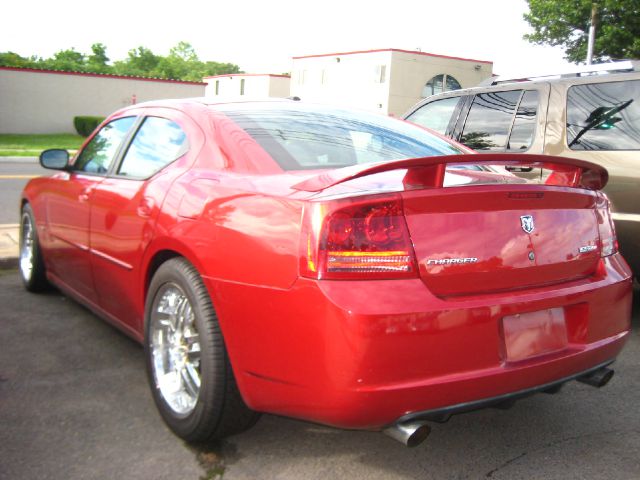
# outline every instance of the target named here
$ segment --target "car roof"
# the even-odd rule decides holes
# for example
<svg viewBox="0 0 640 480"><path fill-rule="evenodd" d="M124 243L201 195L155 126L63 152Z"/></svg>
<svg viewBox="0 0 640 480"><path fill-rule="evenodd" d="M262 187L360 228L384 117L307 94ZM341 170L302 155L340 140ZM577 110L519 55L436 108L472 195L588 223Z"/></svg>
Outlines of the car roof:
<svg viewBox="0 0 640 480"><path fill-rule="evenodd" d="M508 83L515 83L541 81L554 82L571 82L579 79L588 78L610 78L619 75L627 74L637 72L640 76L640 61L632 60L624 61L612 62L588 65L576 65L564 69L560 72L540 72L534 75L506 76L493 76L480 83L477 87L485 87Z"/></svg>
<svg viewBox="0 0 640 480"><path fill-rule="evenodd" d="M156 107L161 106L172 107L184 105L203 105L207 106L214 105L221 105L239 103L290 103L295 101L295 99L268 97L226 97L223 99L218 99L206 97L179 98L156 100L138 103L127 108L145 107L152 106Z"/></svg>

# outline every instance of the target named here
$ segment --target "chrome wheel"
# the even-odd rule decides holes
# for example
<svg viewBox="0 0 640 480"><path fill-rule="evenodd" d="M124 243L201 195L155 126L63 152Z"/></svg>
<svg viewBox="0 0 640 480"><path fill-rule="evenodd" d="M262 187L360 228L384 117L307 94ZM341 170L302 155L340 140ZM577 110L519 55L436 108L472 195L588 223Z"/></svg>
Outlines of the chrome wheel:
<svg viewBox="0 0 640 480"><path fill-rule="evenodd" d="M155 386L168 406L177 414L181 416L189 415L195 409L201 386L200 353L200 338L197 330L194 310L184 291L176 283L166 283L159 290L155 298L149 324L150 332L149 342Z"/></svg>
<svg viewBox="0 0 640 480"><path fill-rule="evenodd" d="M20 269L23 279L28 282L32 279L33 274L35 255L35 249L36 245L34 239L35 235L34 228L30 215L25 211L22 216L21 227L22 231L20 247Z"/></svg>
<svg viewBox="0 0 640 480"><path fill-rule="evenodd" d="M240 432L250 427L257 421L258 415L247 407L239 391L227 353L219 322L209 292L196 268L183 257L173 257L163 262L154 273L149 285L145 305L145 360L153 398L163 419L172 431L188 442L207 442Z"/></svg>

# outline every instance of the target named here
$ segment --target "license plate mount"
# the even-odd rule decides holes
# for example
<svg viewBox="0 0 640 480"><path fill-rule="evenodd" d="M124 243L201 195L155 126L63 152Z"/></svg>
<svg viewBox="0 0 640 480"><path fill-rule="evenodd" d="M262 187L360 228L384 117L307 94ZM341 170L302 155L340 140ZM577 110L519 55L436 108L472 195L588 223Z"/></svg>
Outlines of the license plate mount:
<svg viewBox="0 0 640 480"><path fill-rule="evenodd" d="M553 308L537 311L502 317L502 328L505 350L505 354L507 362L516 362L563 350L567 347L568 342L564 310L563 308Z"/></svg>

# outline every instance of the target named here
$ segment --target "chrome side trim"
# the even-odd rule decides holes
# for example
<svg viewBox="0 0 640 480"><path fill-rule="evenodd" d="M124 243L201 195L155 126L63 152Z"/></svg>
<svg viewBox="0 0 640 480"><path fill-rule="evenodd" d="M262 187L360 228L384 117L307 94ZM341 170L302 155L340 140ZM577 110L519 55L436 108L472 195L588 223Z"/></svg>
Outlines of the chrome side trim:
<svg viewBox="0 0 640 480"><path fill-rule="evenodd" d="M87 245L82 244L71 241L57 234L51 232L51 236L65 243L75 247L83 251L90 251L90 247Z"/></svg>
<svg viewBox="0 0 640 480"><path fill-rule="evenodd" d="M127 263L117 259L105 253L95 249L89 249L91 253L118 266L127 270L132 270L133 266Z"/></svg>

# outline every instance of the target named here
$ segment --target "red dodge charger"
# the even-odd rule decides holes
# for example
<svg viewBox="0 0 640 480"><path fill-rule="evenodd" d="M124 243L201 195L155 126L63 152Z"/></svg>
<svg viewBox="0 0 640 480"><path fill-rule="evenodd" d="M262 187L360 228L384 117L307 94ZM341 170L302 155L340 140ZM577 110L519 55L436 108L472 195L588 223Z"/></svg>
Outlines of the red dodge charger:
<svg viewBox="0 0 640 480"><path fill-rule="evenodd" d="M505 406L535 392L556 392L566 382L575 379L602 387L614 373L609 367L630 335L631 272L619 253L607 198L601 191L607 180L606 169L574 159L516 154L477 154L418 126L383 116L286 100L218 103L201 98L140 104L117 111L100 126L71 160L65 150L45 150L40 164L57 171L52 177L32 179L22 194L20 269L26 289L36 292L52 284L143 344L152 394L163 419L177 435L192 442L224 437L249 428L263 411L344 428L382 430L408 445L416 445L429 434L429 422L446 421L451 415L491 405ZM522 179L506 170L542 166L550 175L538 182Z"/></svg>

